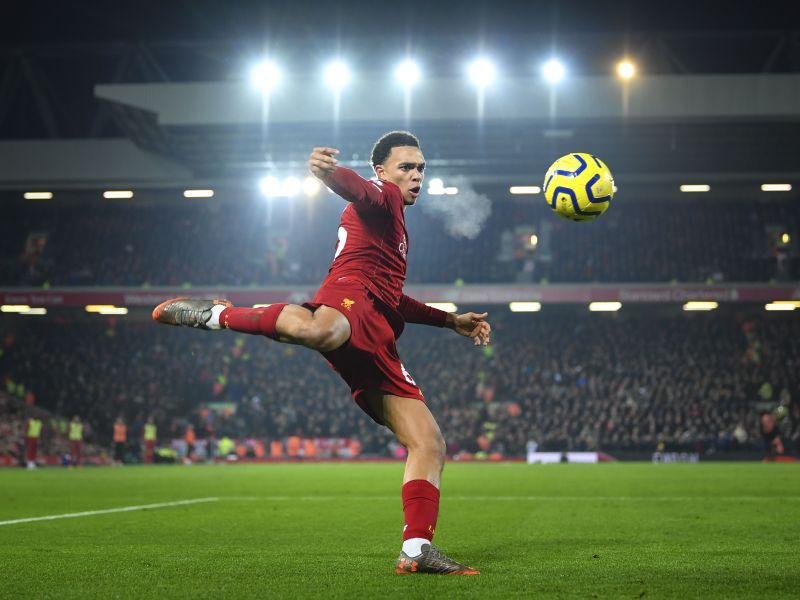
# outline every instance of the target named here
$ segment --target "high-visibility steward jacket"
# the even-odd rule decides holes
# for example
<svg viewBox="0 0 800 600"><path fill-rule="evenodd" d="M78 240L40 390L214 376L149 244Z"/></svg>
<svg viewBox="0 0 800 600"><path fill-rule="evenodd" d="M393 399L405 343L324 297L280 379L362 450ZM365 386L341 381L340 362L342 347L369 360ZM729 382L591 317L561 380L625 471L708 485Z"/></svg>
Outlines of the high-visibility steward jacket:
<svg viewBox="0 0 800 600"><path fill-rule="evenodd" d="M156 441L157 429L155 424L148 424L150 423L144 425L144 441Z"/></svg>
<svg viewBox="0 0 800 600"><path fill-rule="evenodd" d="M29 419L28 423L27 438L34 438L38 439L41 434L42 425L42 421L33 417Z"/></svg>
<svg viewBox="0 0 800 600"><path fill-rule="evenodd" d="M114 423L114 435L113 433L115 443L122 443L126 442L127 433L126 429L126 425L123 423Z"/></svg>
<svg viewBox="0 0 800 600"><path fill-rule="evenodd" d="M82 441L83 424L79 422L70 422L69 429L69 437L68 435L70 441Z"/></svg>

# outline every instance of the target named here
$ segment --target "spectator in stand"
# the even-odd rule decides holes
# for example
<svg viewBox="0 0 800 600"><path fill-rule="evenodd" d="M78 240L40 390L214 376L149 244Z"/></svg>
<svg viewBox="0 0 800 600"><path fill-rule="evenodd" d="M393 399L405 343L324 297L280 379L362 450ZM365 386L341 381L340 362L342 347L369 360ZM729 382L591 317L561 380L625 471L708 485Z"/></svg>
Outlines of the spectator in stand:
<svg viewBox="0 0 800 600"><path fill-rule="evenodd" d="M113 429L114 453L114 457L113 461L115 466L122 466L124 462L124 456L127 439L127 427L121 415L115 421Z"/></svg>
<svg viewBox="0 0 800 600"><path fill-rule="evenodd" d="M144 438L144 464L153 464L155 447L157 440L157 428L151 415L147 421L144 427L143 440Z"/></svg>
<svg viewBox="0 0 800 600"><path fill-rule="evenodd" d="M74 415L72 420L69 425L69 437L71 465L77 467L81 465L81 453L83 442L83 423L78 415Z"/></svg>
<svg viewBox="0 0 800 600"><path fill-rule="evenodd" d="M42 431L42 421L31 414L27 421L26 446L26 463L27 469L31 470L37 468L37 455L39 442Z"/></svg>
<svg viewBox="0 0 800 600"><path fill-rule="evenodd" d="M185 460L186 464L192 464L194 459L196 440L196 434L193 425L189 424L186 429L185 433L184 438L186 445L186 451Z"/></svg>

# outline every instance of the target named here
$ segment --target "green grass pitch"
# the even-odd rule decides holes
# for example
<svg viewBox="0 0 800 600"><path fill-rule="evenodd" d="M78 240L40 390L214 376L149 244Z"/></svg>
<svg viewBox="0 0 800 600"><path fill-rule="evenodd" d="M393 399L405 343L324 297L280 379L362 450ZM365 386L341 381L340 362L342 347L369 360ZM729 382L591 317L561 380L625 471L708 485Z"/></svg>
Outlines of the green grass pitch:
<svg viewBox="0 0 800 600"><path fill-rule="evenodd" d="M227 465L180 467L146 467L23 470L0 470L0 521L202 498L219 498L199 503L63 519L0 525L0 598L399 598L620 598L797 597L800 581L800 476L797 465L727 464L665 465L635 464L585 465L449 464L446 470L436 543L455 558L483 570L478 577L397 576L392 569L399 550L402 516L399 494L402 464Z"/></svg>

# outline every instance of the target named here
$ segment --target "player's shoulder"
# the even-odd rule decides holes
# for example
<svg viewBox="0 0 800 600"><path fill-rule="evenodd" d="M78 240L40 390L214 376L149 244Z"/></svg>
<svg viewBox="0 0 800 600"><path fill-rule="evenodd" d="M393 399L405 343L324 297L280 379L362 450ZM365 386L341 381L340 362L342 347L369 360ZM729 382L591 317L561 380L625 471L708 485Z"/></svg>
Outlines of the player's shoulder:
<svg viewBox="0 0 800 600"><path fill-rule="evenodd" d="M367 179L367 181L392 200L398 200L402 203L403 202L402 193L399 187L392 182L385 181L375 178Z"/></svg>

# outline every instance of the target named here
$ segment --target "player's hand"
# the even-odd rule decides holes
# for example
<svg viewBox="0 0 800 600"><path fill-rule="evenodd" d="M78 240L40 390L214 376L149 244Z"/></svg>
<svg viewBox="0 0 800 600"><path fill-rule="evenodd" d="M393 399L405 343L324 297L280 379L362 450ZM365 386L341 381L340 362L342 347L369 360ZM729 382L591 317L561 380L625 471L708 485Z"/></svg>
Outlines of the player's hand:
<svg viewBox="0 0 800 600"><path fill-rule="evenodd" d="M339 149L327 147L314 147L310 155L308 161L309 169L312 175L320 179L323 179L334 172L338 162L336 157L339 153Z"/></svg>
<svg viewBox="0 0 800 600"><path fill-rule="evenodd" d="M482 345L487 346L490 342L491 325L485 320L489 312L479 313L471 312L452 316L448 323L454 331L460 335L471 338L476 346Z"/></svg>

